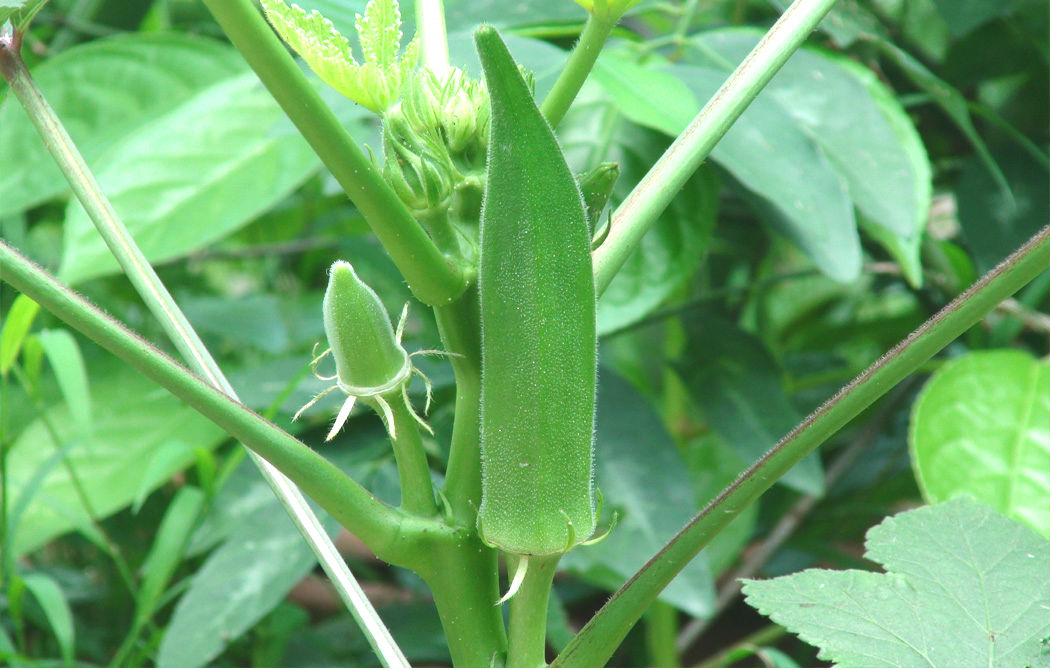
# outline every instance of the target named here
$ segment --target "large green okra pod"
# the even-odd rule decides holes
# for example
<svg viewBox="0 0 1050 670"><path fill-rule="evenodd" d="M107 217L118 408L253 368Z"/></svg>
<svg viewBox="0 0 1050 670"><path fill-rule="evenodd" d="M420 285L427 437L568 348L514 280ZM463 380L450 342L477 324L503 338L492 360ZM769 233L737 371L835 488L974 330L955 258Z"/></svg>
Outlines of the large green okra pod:
<svg viewBox="0 0 1050 670"><path fill-rule="evenodd" d="M581 193L552 131L536 107L527 84L495 29L482 27L475 36L491 100L492 113L487 185L481 223L479 282L482 329L482 498L478 524L485 542L518 555L546 555L564 552L574 544L588 539L594 530L593 445L596 368L595 292L590 257L590 237Z"/></svg>

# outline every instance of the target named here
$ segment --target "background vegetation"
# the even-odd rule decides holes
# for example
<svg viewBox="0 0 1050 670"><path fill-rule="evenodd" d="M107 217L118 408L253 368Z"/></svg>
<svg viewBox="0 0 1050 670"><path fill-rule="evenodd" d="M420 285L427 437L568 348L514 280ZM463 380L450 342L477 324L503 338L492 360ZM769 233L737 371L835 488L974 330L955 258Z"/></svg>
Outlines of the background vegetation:
<svg viewBox="0 0 1050 670"><path fill-rule="evenodd" d="M558 576L548 639L555 649L709 499L818 405L1050 220L1047 144L1050 55L1045 1L843 0L734 127L668 210L599 302L600 362L597 475L607 509L620 512L621 524L605 542L568 553ZM42 313L17 360L0 334L0 494L3 590L0 594L0 660L13 664L374 665L367 643L316 572L316 560L240 448L213 425L91 343ZM312 444L320 445L338 401L318 403L294 425L290 416L322 387L308 373L311 347L323 338L320 307L326 269L335 258L349 259L395 315L412 296L361 218L198 2L178 0L55 0L39 14L23 49L35 76L133 233L248 405ZM934 380L912 379L798 466L683 571L612 661L617 665L818 664L816 651L743 603L738 578L786 575L809 567L880 569L863 555L865 533L889 515L966 490L1048 536L1045 434L1050 412L1048 351L1050 274L1046 272L927 366ZM621 164L615 198L625 196L788 3L775 0L642 1L621 24L558 134L576 172L606 160ZM75 201L16 100L0 105L0 236L155 343L166 341ZM500 26L515 57L535 72L538 99L549 89L586 15L570 0L446 1L452 61L479 75L469 30L481 21ZM377 562L345 532L338 541L412 663L447 664L444 638L424 586L412 574ZM324 454L382 498L397 501L397 474L382 426L366 411L324 449ZM451 427L452 375L446 361L419 361L436 386L430 458L441 463ZM360 108L327 89L323 93L359 141L379 150L377 126ZM424 309L412 309L406 333L409 350L436 347L438 332ZM363 1L309 0L347 34ZM14 290L1 286L0 309L5 324L19 323Z"/></svg>

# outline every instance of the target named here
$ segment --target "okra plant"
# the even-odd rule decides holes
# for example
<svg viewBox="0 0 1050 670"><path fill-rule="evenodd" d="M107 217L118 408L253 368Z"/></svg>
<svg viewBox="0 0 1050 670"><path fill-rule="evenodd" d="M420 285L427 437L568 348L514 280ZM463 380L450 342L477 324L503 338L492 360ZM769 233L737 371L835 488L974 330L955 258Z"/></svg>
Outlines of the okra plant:
<svg viewBox="0 0 1050 670"><path fill-rule="evenodd" d="M445 20L473 10L468 3L416 0L412 17L394 0L363 3L203 0L238 54L211 40L166 35L72 46L65 67L98 77L108 57L163 71L186 90L177 104L152 95L106 114L162 148L182 171L151 192L133 178L111 192L118 170L148 182L159 168L122 146L76 145L63 124L64 111L89 99L73 78L68 99L47 99L47 59L32 75L26 61L41 45L29 26L63 16L43 0L0 0L0 71L8 87L0 123L31 125L44 144L18 144L0 132L0 280L17 290L0 331L0 393L12 379L54 447L27 476L14 476L6 419L0 415L0 585L0 660L27 661L26 617L47 620L65 663L75 660L72 616L57 579L17 559L71 527L111 558L134 601L131 624L104 662L203 665L273 607L215 598L217 557L249 573L254 563L234 546L285 553L308 569L318 560L380 664L407 668L407 657L334 543L332 530L345 527L409 589L420 579L433 602L452 663L476 667L602 666L611 660L643 617L650 663L673 666L742 588L749 603L776 623L710 660L727 664L760 649L789 630L820 650L821 659L849 665L1032 665L1048 658L1045 586L1050 501L1047 362L1016 351L975 353L938 371L914 406L909 444L916 479L929 506L888 518L868 533L866 555L889 573L814 570L766 581L752 581L769 558L744 559L715 598L713 572L734 565L755 523L753 503L765 493L801 496L786 520L804 517L870 440L865 432L824 471L814 451L853 421L879 423L908 392L908 378L997 308L1010 313L991 337L1000 346L1048 327L1034 307L1046 294L1050 230L1037 228L964 292L965 252L922 236L931 205L931 165L908 112L869 68L803 44L818 27L871 60L884 57L943 107L977 150L976 170L1015 208L1025 197L976 134L964 98L882 34L896 8L834 10L835 0L794 0L763 35L742 27L692 34L707 10L696 0L664 7L638 0L557 0L532 32L554 38L583 22L567 54L501 21L510 4L480 3L491 23L450 34ZM171 294L154 266L193 253L254 218L277 228L282 245L303 244L296 215L264 214L297 192L307 217L324 202L343 241L313 249L303 285L322 286L283 337L301 339L278 387L260 404L251 362L229 380L205 345L230 335L267 345L273 322L239 322L246 311ZM823 293L890 313L915 330L876 361L881 332L848 348L851 381L791 430L793 410L765 348L789 343L808 317L835 321ZM110 438L119 405L154 398L152 383L165 389L166 414L140 431L180 434L144 456L125 504L108 505L80 481L72 450ZM725 189L735 194L728 208L753 206L776 231L753 277L721 268L709 225ZM102 518L132 503L136 514L164 481L176 492L136 573ZM78 342L61 322L140 372L100 421ZM72 290L119 267L151 314L125 325ZM44 212L66 186L79 204L66 215L61 257L27 243L25 211ZM614 594L574 631L567 625L555 576L569 572ZM877 267L890 265L907 310L843 289L861 282L860 228ZM689 280L707 256L697 287L719 278L743 300L735 323L693 301ZM83 511L73 513L56 496L35 540L23 522L34 496L59 471ZM284 512L237 490L252 486L241 448L214 449L229 437L244 445L296 528L281 535ZM925 272L953 300L924 322L913 319ZM209 146L209 118L244 118L236 143ZM41 408L49 388L45 358L69 409L63 424ZM788 294L759 288L803 276L814 295L765 309ZM655 350L728 363L647 369ZM682 453L707 484L699 501L692 483L666 494L659 484L687 476ZM240 589L259 601L288 592L275 577ZM180 566L223 542L193 580L176 582ZM983 425L964 401L994 404L1007 423ZM623 394L644 406L640 388L662 409L619 417ZM1045 170L1045 148L1012 131L1021 152ZM162 27L174 21L170 3L153 3L147 20ZM56 165L16 171L45 147ZM629 489L649 453L650 490ZM169 339L181 362L129 326ZM738 22L758 3L722 3ZM85 17L73 16L52 39L60 45ZM950 380L981 378L962 400ZM887 631L889 639L858 643L867 626ZM199 130L205 159L180 144ZM835 116L855 103L860 129ZM669 38L642 37L667 23L677 17ZM747 230L722 242L756 248ZM199 60L184 73L161 56ZM617 456L603 444L612 433L623 447ZM961 463L990 473L960 478ZM177 598L166 633L157 623ZM275 618L259 635L282 637ZM215 280L237 283L231 264ZM945 537L940 555L922 542Z"/></svg>

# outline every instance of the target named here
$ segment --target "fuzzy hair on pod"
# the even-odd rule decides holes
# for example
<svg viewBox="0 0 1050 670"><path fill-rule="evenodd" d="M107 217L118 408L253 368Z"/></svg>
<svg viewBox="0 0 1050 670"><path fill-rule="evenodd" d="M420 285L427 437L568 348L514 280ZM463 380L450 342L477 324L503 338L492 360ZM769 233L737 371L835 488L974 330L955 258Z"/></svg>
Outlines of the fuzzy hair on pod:
<svg viewBox="0 0 1050 670"><path fill-rule="evenodd" d="M491 100L491 121L486 192L481 222L479 285L482 328L482 410L481 417L482 495L478 525L483 541L519 556L559 554L590 537L594 530L593 442L596 374L596 301L590 254L590 236L581 193L551 129L536 106L526 81L495 29L483 26L474 34Z"/></svg>

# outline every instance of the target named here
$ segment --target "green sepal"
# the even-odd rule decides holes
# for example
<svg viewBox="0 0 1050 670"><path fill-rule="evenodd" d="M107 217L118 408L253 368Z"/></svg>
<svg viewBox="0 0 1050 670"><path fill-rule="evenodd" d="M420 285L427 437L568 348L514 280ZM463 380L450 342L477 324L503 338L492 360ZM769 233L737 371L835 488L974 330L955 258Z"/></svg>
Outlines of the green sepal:
<svg viewBox="0 0 1050 670"><path fill-rule="evenodd" d="M491 100L492 115L485 202L481 220L479 284L482 330L482 497L478 528L485 542L517 555L547 555L561 553L578 540L586 540L594 531L593 443L596 373L595 291L590 258L590 240L582 196L553 133L536 106L529 87L495 29L484 26L474 33Z"/></svg>

